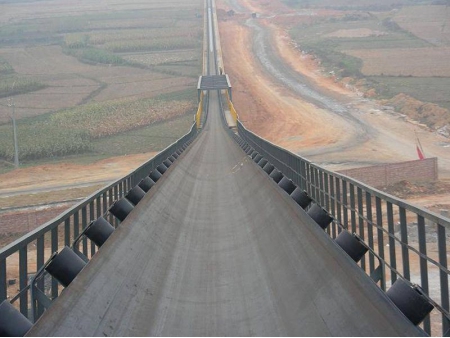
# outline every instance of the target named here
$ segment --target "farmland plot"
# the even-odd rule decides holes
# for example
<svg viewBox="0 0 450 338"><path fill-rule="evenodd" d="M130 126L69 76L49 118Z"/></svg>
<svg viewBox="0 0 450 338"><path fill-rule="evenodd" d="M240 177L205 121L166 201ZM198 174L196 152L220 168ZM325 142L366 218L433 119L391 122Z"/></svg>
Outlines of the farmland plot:
<svg viewBox="0 0 450 338"><path fill-rule="evenodd" d="M327 17L317 17L307 24L299 24L291 30L291 35L301 50L320 59L321 65L328 74L337 78L351 78L367 96L383 99L384 104L390 105L409 117L434 129L450 123L446 109L450 107L448 83L450 76L450 50L445 41L447 29L450 25L446 6L406 6L401 9L374 12L358 11L343 11L338 14L331 14Z"/></svg>
<svg viewBox="0 0 450 338"><path fill-rule="evenodd" d="M201 48L203 20L200 14L203 10L203 1L173 0L138 0L131 3L120 0L104 2L56 0L50 1L31 0L26 2L5 2L0 13L0 103L0 158L10 160L12 146L10 120L13 101L18 122L21 161L85 153L93 150L92 141L142 128L176 118L187 113L194 113L195 91L192 91L192 97L180 99L175 96L195 86L197 77L201 72ZM164 94L173 95L170 100L151 100ZM125 106L140 113L132 113L124 120ZM75 121L67 117L73 112L79 115ZM73 124L70 128L62 122L68 120ZM110 115L105 115L104 109L109 109ZM94 132L92 127L100 119ZM100 125L108 131L98 129Z"/></svg>
<svg viewBox="0 0 450 338"><path fill-rule="evenodd" d="M440 48L411 48L407 49L401 48L394 49L352 50L343 52L363 60L362 74L370 76L375 75L407 76L426 77L436 76L443 77L450 77L450 48L444 47Z"/></svg>
<svg viewBox="0 0 450 338"><path fill-rule="evenodd" d="M93 103L70 109L64 110L56 114L50 114L22 120L18 125L18 134L20 141L20 155L23 160L32 160L77 154L82 154L92 150L92 141L140 128L159 122L184 115L195 110L195 104L191 101L172 101L148 99L138 100L124 99L99 103ZM14 149L11 143L12 133L9 125L2 125L0 129L0 158L6 160L12 160Z"/></svg>
<svg viewBox="0 0 450 338"><path fill-rule="evenodd" d="M445 45L450 45L450 6L414 6L412 7L405 7L400 10L399 13L394 16L394 20L399 24L399 26L417 36L429 42L438 46Z"/></svg>

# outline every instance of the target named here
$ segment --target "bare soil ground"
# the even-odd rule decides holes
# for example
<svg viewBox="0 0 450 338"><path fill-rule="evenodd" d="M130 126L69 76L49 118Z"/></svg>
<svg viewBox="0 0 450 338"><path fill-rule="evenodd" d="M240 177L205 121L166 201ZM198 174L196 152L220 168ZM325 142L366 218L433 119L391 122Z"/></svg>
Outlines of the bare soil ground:
<svg viewBox="0 0 450 338"><path fill-rule="evenodd" d="M395 16L395 20L402 28L423 39L437 46L444 45L450 45L450 25L449 21L450 15L450 6L440 5L436 5L434 6L407 6L401 9Z"/></svg>
<svg viewBox="0 0 450 338"><path fill-rule="evenodd" d="M260 135L331 169L336 170L371 164L416 159L415 140L415 133L417 133L429 157L437 156L440 162L441 178L448 178L450 173L450 155L448 149L444 147L448 141L412 120L386 109L376 101L365 99L357 87L337 81L331 76L326 76L320 66L320 60L301 53L290 39L284 27L272 12L250 0L241 0L241 6L247 8L247 12L239 13L234 17L223 17L220 26L225 66L233 84L235 106L245 124ZM278 63L271 65L280 69L287 66L290 71L301 75L312 87L346 106L353 117L363 122L368 132L361 135L359 126L347 118L318 107L294 92L283 83L282 78L278 78L269 72L252 51L255 47L255 31L245 25L252 11L272 16L255 21L270 37L272 44L266 43L266 49L273 45L271 52L278 56ZM226 4L219 2L219 8L228 9ZM276 3L272 1L272 6L277 7Z"/></svg>
<svg viewBox="0 0 450 338"><path fill-rule="evenodd" d="M450 62L447 61L450 59L450 48L445 47L437 48L410 48L406 49L402 48L390 49L372 49L354 50L344 51L348 54L359 58L363 60L363 66L362 71L364 75L416 76L420 77L435 76L441 76L443 77L450 76Z"/></svg>
<svg viewBox="0 0 450 338"><path fill-rule="evenodd" d="M56 190L74 186L98 184L98 182L109 182L124 176L155 155L155 153L146 153L117 157L99 161L88 165L66 163L56 164L49 164L14 170L5 174L0 175L0 198L21 193Z"/></svg>
<svg viewBox="0 0 450 338"><path fill-rule="evenodd" d="M312 145L322 145L335 143L339 141L339 133L340 121L324 111L319 114L315 114L317 108L307 102L301 101L280 85L272 82L260 67L248 46L251 46L251 37L249 29L235 22L229 21L220 24L225 66L233 82L233 98L241 119L249 128L256 131L262 136L281 145L293 149L299 143ZM328 134L323 134L314 130L313 126L329 124L326 121L332 121ZM234 41L241 41L235 45ZM233 60L240 60L234 63ZM299 114L300 110L304 114Z"/></svg>
<svg viewBox="0 0 450 338"><path fill-rule="evenodd" d="M29 2L24 7L21 3L17 3L13 1L2 4L2 13L0 16L0 23L10 23L26 19L56 17L67 17L85 14L96 14L100 12L114 12L126 10L164 9L173 8L191 9L198 6L195 1L190 2L175 0L164 0L166 1L155 0L147 1L143 0L139 0L131 2L125 2L118 0L93 2L89 0L78 0L75 7L73 1L67 0Z"/></svg>
<svg viewBox="0 0 450 338"><path fill-rule="evenodd" d="M19 169L0 175L0 247L5 245L52 219L73 205L75 201L82 199L111 182L124 176L132 171L155 155L155 153L145 153L105 159L88 165L66 163L42 165L28 168Z"/></svg>

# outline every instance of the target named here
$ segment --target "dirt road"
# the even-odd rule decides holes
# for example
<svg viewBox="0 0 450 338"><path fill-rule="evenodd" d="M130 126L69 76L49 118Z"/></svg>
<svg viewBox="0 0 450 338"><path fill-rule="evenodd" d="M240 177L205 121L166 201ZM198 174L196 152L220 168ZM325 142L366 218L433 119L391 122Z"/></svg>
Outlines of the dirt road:
<svg viewBox="0 0 450 338"><path fill-rule="evenodd" d="M262 3L245 0L236 0L229 3L238 14L234 17L223 17L220 26L225 66L233 84L234 100L241 118L248 127L268 139L330 169L334 170L380 163L403 161L417 159L415 144L415 131L418 134L427 156L439 158L440 177L444 179L450 178L450 157L449 140L383 107L373 100L365 99L355 88L347 88L324 75L317 63L294 47L286 31L275 23L282 17L292 15L291 10L283 6L275 12L275 4ZM218 1L218 7L226 10L230 8L224 1ZM261 13L257 20L249 17L251 12Z"/></svg>
<svg viewBox="0 0 450 338"><path fill-rule="evenodd" d="M155 155L155 153L144 153L110 158L87 165L68 163L42 165L28 168L22 168L0 175L0 198L3 198L25 194L45 192L90 186L109 182L124 176Z"/></svg>

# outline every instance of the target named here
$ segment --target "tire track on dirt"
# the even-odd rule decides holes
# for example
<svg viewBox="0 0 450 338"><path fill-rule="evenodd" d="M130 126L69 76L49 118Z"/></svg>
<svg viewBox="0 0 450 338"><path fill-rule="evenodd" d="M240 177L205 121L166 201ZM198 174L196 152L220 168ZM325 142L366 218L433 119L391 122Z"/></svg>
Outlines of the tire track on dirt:
<svg viewBox="0 0 450 338"><path fill-rule="evenodd" d="M310 86L300 74L292 71L279 57L271 46L270 37L266 29L257 24L254 19L248 19L246 25L252 29L254 33L253 46L253 51L260 63L264 68L272 77L306 101L311 103L323 109L330 111L344 119L355 127L354 129L356 133L348 145L343 147L339 146L339 149L347 149L352 147L356 142L360 143L365 142L373 138L378 134L376 130L369 125L353 115L351 111L346 107L332 98L324 95Z"/></svg>

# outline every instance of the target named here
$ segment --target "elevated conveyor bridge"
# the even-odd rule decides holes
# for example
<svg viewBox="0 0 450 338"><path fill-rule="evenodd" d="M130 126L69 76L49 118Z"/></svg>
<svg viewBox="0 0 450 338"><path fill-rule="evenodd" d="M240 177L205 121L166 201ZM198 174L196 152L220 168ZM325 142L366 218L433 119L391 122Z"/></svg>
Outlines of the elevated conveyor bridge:
<svg viewBox="0 0 450 338"><path fill-rule="evenodd" d="M418 336L433 332L448 334L448 284L446 228L450 223L437 215L412 206L347 177L330 172L260 138L245 128L236 116L236 132L226 126L224 111L231 103L231 95L213 86L206 96L200 98L199 112L206 117L201 132L195 123L189 133L129 175L99 191L69 211L0 251L0 299L6 299L8 260L12 255L19 255L20 293L4 302L13 305L34 324L31 329L25 324L15 333L33 336L291 336ZM64 291L57 278L48 278L58 254L46 263L46 252L60 252L65 245L88 263L81 263L82 271L76 271ZM217 65L216 26L212 22L215 10L214 1L207 0L205 7L208 74L214 79L224 65ZM428 257L422 232L426 221L436 222L438 231L439 258ZM113 226L113 233L100 244L88 236L89 223L101 217ZM408 243L406 213L417 218L421 243L418 249ZM28 247L35 244L37 248L37 275L29 284ZM430 290L429 271L439 276L439 293L434 297ZM409 257L415 253L420 259L419 279L409 264ZM400 238L393 230L397 215L394 210L399 210ZM408 280L421 280L422 289L415 287ZM434 306L435 323L428 312Z"/></svg>

